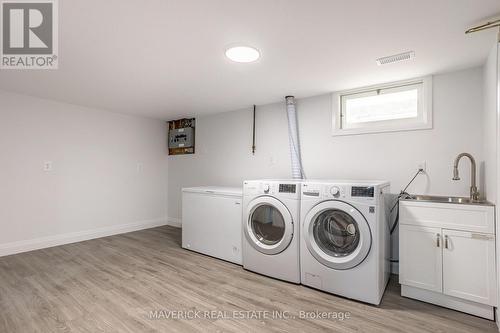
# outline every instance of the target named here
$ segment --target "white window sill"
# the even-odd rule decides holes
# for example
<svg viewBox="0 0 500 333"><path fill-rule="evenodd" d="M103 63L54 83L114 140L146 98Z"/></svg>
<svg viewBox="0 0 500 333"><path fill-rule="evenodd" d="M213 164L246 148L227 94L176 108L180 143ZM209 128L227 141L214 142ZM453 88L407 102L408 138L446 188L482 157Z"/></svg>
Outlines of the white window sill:
<svg viewBox="0 0 500 333"><path fill-rule="evenodd" d="M406 127L400 127L400 126L392 128L389 127L385 128L364 128L342 129L334 129L332 132L332 136L347 136L369 134L377 134L391 132L401 132L408 131L425 130L429 130L433 128L432 124L423 124L421 125L414 125Z"/></svg>

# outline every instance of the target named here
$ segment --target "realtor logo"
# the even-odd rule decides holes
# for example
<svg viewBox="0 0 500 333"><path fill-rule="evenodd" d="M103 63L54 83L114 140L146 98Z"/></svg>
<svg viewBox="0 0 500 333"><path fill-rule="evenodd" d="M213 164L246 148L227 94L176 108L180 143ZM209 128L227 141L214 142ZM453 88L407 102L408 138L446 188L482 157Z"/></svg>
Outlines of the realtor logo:
<svg viewBox="0 0 500 333"><path fill-rule="evenodd" d="M0 0L1 8L1 12L0 16L2 21L1 28L1 58L0 69L57 69L58 65L57 46L58 39L57 4L56 0L32 0L30 1Z"/></svg>

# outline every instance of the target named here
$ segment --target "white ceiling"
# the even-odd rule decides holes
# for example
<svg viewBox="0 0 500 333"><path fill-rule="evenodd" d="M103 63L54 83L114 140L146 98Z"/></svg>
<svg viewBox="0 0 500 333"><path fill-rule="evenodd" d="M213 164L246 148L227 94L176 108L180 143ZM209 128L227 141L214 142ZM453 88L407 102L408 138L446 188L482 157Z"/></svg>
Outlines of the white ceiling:
<svg viewBox="0 0 500 333"><path fill-rule="evenodd" d="M92 107L165 119L232 110L281 100L286 95L304 97L359 86L476 66L483 63L495 37L495 31L464 35L465 29L500 12L500 0L312 0L147 0L73 0L59 1L60 35L59 69L54 71L0 71L0 89ZM235 43L249 44L261 49L262 57L257 63L247 64L230 63L224 56L225 47ZM379 67L375 63L376 58L414 49L417 57L412 61Z"/></svg>

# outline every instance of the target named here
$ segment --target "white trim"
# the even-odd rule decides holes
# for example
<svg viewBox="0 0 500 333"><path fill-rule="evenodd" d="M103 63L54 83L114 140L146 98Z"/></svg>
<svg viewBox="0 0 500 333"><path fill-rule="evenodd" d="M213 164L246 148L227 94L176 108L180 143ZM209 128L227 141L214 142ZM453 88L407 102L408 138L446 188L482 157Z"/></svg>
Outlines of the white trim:
<svg viewBox="0 0 500 333"><path fill-rule="evenodd" d="M500 331L499 313L498 307L497 309L496 307L494 311L495 313L495 320L498 330Z"/></svg>
<svg viewBox="0 0 500 333"><path fill-rule="evenodd" d="M500 184L500 156L499 152L500 140L499 132L500 126L500 118L498 115L500 112L500 39L498 39L495 46L496 50L493 52L496 57L495 65L496 75L496 108L495 112L496 116L496 144L495 148L496 160L496 196L495 200L496 206L495 212L497 221L495 231L496 231L496 235L500 235L500 224L498 221L500 214L499 196ZM497 238L496 249L497 281L497 288L500 281L500 243ZM497 307L496 312L496 320L497 326L500 332L500 326L499 311ZM498 294L500 291L500 287L497 291L497 296L500 301L500 295Z"/></svg>
<svg viewBox="0 0 500 333"><path fill-rule="evenodd" d="M0 244L0 257L20 253L57 246L67 244L93 239L131 232L139 230L162 226L167 224L166 218L158 218L160 219L147 220L126 224L104 227L88 230L74 232L25 240L17 241L8 243Z"/></svg>
<svg viewBox="0 0 500 333"><path fill-rule="evenodd" d="M433 99L432 76L428 76L407 80L375 85L332 93L332 136L339 136L393 132L430 129L433 129ZM416 83L423 83L423 119L418 120L414 123L406 124L396 123L390 124L388 120L386 125L382 125L370 127L366 127L343 129L341 125L341 96L351 94L355 94L372 90L393 88L404 85L418 84Z"/></svg>
<svg viewBox="0 0 500 333"><path fill-rule="evenodd" d="M181 228L182 226L182 220L180 218L168 217L167 216L167 221L166 225L174 227Z"/></svg>
<svg viewBox="0 0 500 333"><path fill-rule="evenodd" d="M401 285L401 296L411 298L449 308L459 311L475 315L479 317L485 318L490 320L494 320L494 307L450 296L440 293L409 286L405 285Z"/></svg>

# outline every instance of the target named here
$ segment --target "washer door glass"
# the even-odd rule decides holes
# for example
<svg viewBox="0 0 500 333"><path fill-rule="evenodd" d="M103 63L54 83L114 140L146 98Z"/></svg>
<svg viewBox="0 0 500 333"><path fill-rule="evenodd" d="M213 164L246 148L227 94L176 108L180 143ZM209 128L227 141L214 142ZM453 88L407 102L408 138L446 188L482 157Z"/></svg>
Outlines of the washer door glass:
<svg viewBox="0 0 500 333"><path fill-rule="evenodd" d="M326 200L312 207L306 215L304 220L302 236L310 253L317 261L330 268L341 270L351 269L364 261L370 251L372 238L369 224L363 214L357 209L351 205L345 202L334 200Z"/></svg>
<svg viewBox="0 0 500 333"><path fill-rule="evenodd" d="M281 241L285 233L285 222L281 213L274 207L270 205L261 205L253 211L251 218L251 228L256 238L262 243L266 245L275 245Z"/></svg>
<svg viewBox="0 0 500 333"><path fill-rule="evenodd" d="M318 216L314 222L313 229L314 238L319 247L328 255L336 257L344 257L354 252L358 246L360 241L360 234L357 222L352 217L352 216L343 211L335 209L327 210L318 215Z"/></svg>

